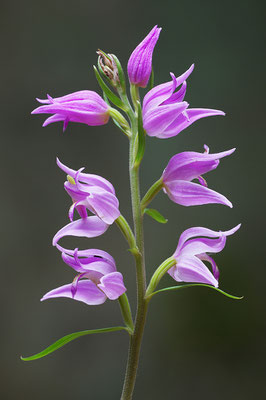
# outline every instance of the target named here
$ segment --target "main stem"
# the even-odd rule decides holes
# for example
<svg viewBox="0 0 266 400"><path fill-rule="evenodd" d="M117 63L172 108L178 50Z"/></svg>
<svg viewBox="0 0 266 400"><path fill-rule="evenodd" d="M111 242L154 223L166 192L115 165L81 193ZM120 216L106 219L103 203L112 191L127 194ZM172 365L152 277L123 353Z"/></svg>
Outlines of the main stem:
<svg viewBox="0 0 266 400"><path fill-rule="evenodd" d="M129 170L133 217L137 251L135 255L137 282L137 308L134 331L132 335L130 335L130 341L127 365L121 400L131 400L135 384L142 339L145 323L148 303L145 299L146 285L146 279L144 251L143 223L142 219L140 195L139 180L139 167L134 166L134 146L136 142L137 126L135 123L132 127L132 136L130 144ZM136 121L136 117L131 119Z"/></svg>

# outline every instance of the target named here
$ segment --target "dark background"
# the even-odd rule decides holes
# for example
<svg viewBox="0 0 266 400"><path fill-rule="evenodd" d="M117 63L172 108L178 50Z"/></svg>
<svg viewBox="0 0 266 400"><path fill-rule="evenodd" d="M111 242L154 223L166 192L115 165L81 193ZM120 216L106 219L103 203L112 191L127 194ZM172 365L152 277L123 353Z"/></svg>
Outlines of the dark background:
<svg viewBox="0 0 266 400"><path fill-rule="evenodd" d="M80 330L122 324L118 304L110 301L98 307L90 307L78 302L62 299L40 303L39 299L44 293L73 279L73 272L63 264L59 252L50 244L54 233L66 223L70 200L63 188L64 175L55 165L56 156L73 168L86 167L86 171L104 176L114 184L121 206L121 212L131 220L127 168L128 152L127 139L111 124L97 128L71 123L63 135L61 123L42 128L43 116L30 116L31 110L37 106L35 97L45 98L46 92L55 97L83 89L99 90L92 69L98 47L116 54L125 67L130 53L155 24L164 27L154 53L155 80L156 84L169 80L169 71L180 75L195 61L195 69L188 81L187 100L191 106L217 108L225 111L227 116L201 120L176 137L166 140L148 138L145 159L141 170L142 194L158 178L172 155L185 150L202 151L205 142L214 153L237 146L237 151L230 157L223 160L217 170L207 175L209 186L227 196L234 205L233 209L217 205L184 208L173 203L161 193L152 205L170 219L167 225L161 225L145 217L147 272L149 277L157 265L175 250L180 233L190 226L205 226L215 230L227 230L242 221L241 230L228 239L224 253L214 256L221 270L220 287L234 294L246 296L243 301L234 301L207 289L195 288L160 295L151 302L144 340L135 394L135 399L266 399L265 378L265 277L265 215L262 207L265 202L265 131L264 127L265 99L265 1L259 1L135 1L93 1L71 0L22 1L2 0L0 12L1 48L1 215L2 268L0 293L2 300L0 392L3 399L119 399L126 362L128 340L124 332L81 338L46 358L30 363L21 362L18 356L34 354L65 334ZM126 245L115 225L102 237L81 242L84 247L104 248L115 257L119 269L123 274L133 308L135 304L134 266ZM161 285L174 284L167 276ZM72 238L70 247L76 247Z"/></svg>

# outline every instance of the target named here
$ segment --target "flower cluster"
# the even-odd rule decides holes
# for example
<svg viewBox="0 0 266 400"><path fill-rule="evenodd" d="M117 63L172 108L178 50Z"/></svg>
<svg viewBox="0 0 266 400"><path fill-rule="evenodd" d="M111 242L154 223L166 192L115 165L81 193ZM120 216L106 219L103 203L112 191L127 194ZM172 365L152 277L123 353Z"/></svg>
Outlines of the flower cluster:
<svg viewBox="0 0 266 400"><path fill-rule="evenodd" d="M45 294L41 300L57 298L70 298L92 306L104 303L107 299L118 300L125 325L78 332L65 336L42 352L25 360L30 360L39 358L62 346L69 341L86 334L124 330L131 336L126 376L121 399L131 399L134 387L141 343L149 300L159 292L194 286L207 286L232 298L238 299L219 289L219 269L211 255L220 252L224 249L227 237L234 234L239 228L240 224L227 231L216 231L203 227L191 227L181 234L175 252L156 268L146 288L146 280L143 218L145 214L162 223L168 222L158 211L147 207L161 190L176 204L187 207L210 204L224 205L232 208L232 203L222 194L208 187L204 175L218 167L220 160L233 154L236 148L210 154L208 146L204 145L204 152L186 151L173 155L159 178L148 190L142 199L140 195L139 168L145 152L145 142L151 137L165 139L174 137L198 120L210 116L222 116L226 114L222 111L209 108L190 108L185 98L187 87L187 81L194 69L194 64L180 76L170 73L171 80L153 87L152 57L161 29L156 25L133 51L128 60L127 71L131 90L127 90L124 72L118 59L115 55L98 50L98 62L94 69L97 80L103 92L103 98L95 92L87 90L78 91L61 97L52 97L48 95L46 100L36 99L42 104L31 113L36 114L50 114L42 126L62 120L64 132L70 121L91 126L104 125L111 119L129 140L129 170L134 232L125 218L121 215L114 187L109 181L98 175L85 173L83 167L77 170L70 168L57 159L57 165L66 175L64 187L71 200L68 216L70 221L54 235L53 244L61 254L64 263L74 270L75 276L72 282L56 288ZM128 243L130 252L134 258L136 266L137 300L135 323L126 293L123 276L117 269L114 258L105 251L97 249L68 249L62 246L65 236L82 237L90 240L104 234L114 221ZM177 282L183 284L157 290L160 279L168 273ZM140 88L145 88L150 85L142 100L139 92ZM131 100L126 94L130 92Z"/></svg>
<svg viewBox="0 0 266 400"><path fill-rule="evenodd" d="M77 171L67 167L57 159L57 165L68 175L64 187L73 202L69 211L70 223L61 229L54 237L53 244L62 249L57 243L61 238L68 235L91 238L101 235L120 216L119 203L112 184L100 176L84 173L82 168ZM210 116L225 115L223 111L206 108L189 108L189 104L184 100L187 88L187 81L194 68L194 63L188 70L178 77L171 73L171 81L155 86L144 95L142 107L143 132L149 136L164 139L175 136L199 119ZM217 168L220 159L232 154L235 149L209 155L209 148L205 145L205 151L201 153L189 151L174 155L168 163L156 188L156 193L162 188L172 201L180 205L189 206L217 203L232 207L232 203L223 195L207 187L207 182L201 175ZM207 253L221 251L225 244L225 237L235 232L236 228L224 233L219 233L203 228L190 228L181 235L178 247L174 255L176 266L167 271L176 281L195 282L203 282L218 287L218 270L214 262ZM95 294L99 302L108 295L105 286L118 284L119 288L124 288L121 274L115 272L115 262L105 255L101 261L91 261L91 250L71 252L64 250L62 256L65 262L80 273L74 284L65 286L48 293L43 299L61 296L83 299L83 291L87 290ZM63 127L65 131L69 121L78 122L93 126L106 124L112 114L110 105L93 91L83 90L61 97L53 98L48 95L46 100L37 99L42 105L31 112L54 114L44 122L43 126L59 121L64 121ZM137 87L146 88L151 77L153 52L162 29L156 25L135 49L129 58L127 70L131 88ZM99 67L106 76L110 66L116 70L116 80L109 80L119 92L118 82L121 82L121 67L115 56L99 51ZM214 234L218 239L190 239L197 236L213 237ZM203 264L202 260L211 262L212 272ZM152 191L146 199L146 206L155 195ZM75 209L81 218L73 221ZM95 260L99 251L93 250ZM87 216L88 210L95 216ZM107 98L111 94L106 92ZM86 258L81 260L80 255Z"/></svg>
<svg viewBox="0 0 266 400"><path fill-rule="evenodd" d="M123 281L122 273L116 271L116 265L112 256L106 252L97 249L77 250L79 249L72 250L66 249L59 245L58 241L66 236L72 236L92 238L102 235L108 228L120 215L118 198L116 198L115 191L111 183L107 180L100 176L92 174L87 174L82 172L83 168L76 171L66 166L57 159L57 164L67 175L67 180L64 185L66 191L70 196L73 202L69 211L69 217L71 222L58 231L53 239L53 245L57 247L62 254L63 261L79 273L75 278L72 284L68 284L55 289L43 296L42 300L59 297L69 297L83 302L90 305L102 304L108 298L114 301L126 291ZM73 221L74 213L75 208L80 216L80 219ZM94 216L88 216L87 210L94 214Z"/></svg>

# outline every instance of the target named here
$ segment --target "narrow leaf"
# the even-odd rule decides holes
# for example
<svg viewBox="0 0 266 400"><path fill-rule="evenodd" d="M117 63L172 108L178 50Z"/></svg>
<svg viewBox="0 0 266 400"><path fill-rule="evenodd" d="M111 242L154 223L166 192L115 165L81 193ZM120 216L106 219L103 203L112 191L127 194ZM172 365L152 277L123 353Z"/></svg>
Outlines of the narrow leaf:
<svg viewBox="0 0 266 400"><path fill-rule="evenodd" d="M124 110L128 109L127 108L118 96L116 96L106 84L103 80L95 66L93 66L96 77L97 80L99 84L103 91L111 102L118 107Z"/></svg>
<svg viewBox="0 0 266 400"><path fill-rule="evenodd" d="M137 145L137 151L134 165L137 166L139 165L144 155L145 149L145 132L143 126L142 115L142 111L140 102L138 102L138 126Z"/></svg>
<svg viewBox="0 0 266 400"><path fill-rule="evenodd" d="M187 284L170 287L161 289L152 293L151 296L152 296L158 293L167 291L172 290L183 289L181 288L195 287L199 286L200 287L206 287L214 290L232 299L239 300L243 299L244 296L239 297L237 296L232 295L218 288L216 288L213 286L206 284L201 284L197 283L195 284Z"/></svg>
<svg viewBox="0 0 266 400"><path fill-rule="evenodd" d="M82 336L92 334L109 332L121 330L127 330L127 328L125 327L120 326L116 327L104 328L93 330L86 330L78 332L73 333L65 336L58 340L54 343L42 351L32 356L28 357L19 357L24 361L30 361L38 359L44 357L53 352L57 350L71 341L72 341Z"/></svg>
<svg viewBox="0 0 266 400"><path fill-rule="evenodd" d="M168 222L168 221L160 212L155 209L144 208L144 213L145 213L158 222L164 224Z"/></svg>

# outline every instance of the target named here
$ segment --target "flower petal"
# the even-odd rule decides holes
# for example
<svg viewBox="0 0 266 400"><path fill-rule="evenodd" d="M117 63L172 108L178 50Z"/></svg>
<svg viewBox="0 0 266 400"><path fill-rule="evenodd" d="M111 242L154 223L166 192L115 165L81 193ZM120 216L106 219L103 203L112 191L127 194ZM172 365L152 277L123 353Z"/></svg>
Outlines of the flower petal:
<svg viewBox="0 0 266 400"><path fill-rule="evenodd" d="M55 246L62 237L69 236L85 237L89 238L96 237L101 235L108 229L109 225L103 222L101 219L96 216L91 216L86 218L77 220L68 224L61 229L57 232L53 239L53 245Z"/></svg>
<svg viewBox="0 0 266 400"><path fill-rule="evenodd" d="M180 253L179 252L179 256L183 255L188 256L200 255L200 254L208 252L213 253L217 253L221 251L222 251L225 246L226 242L226 236L222 235L222 236L216 239L217 238L206 239L208 238L200 238L192 239L188 241L184 244Z"/></svg>
<svg viewBox="0 0 266 400"><path fill-rule="evenodd" d="M98 288L94 283L88 280L82 280L77 282L76 291L74 298L73 299L73 294L71 289L73 284L67 284L52 290L44 295L41 300L42 301L53 298L64 297L69 298L83 302L89 305L97 305L101 304L105 302L106 298L105 294L100 290Z"/></svg>
<svg viewBox="0 0 266 400"><path fill-rule="evenodd" d="M205 237L215 238L223 236L228 236L233 234L240 228L241 224L238 224L238 225L231 229L232 230L224 231L214 231L210 229L203 227L193 227L186 230L181 234L179 240L175 255L178 255L182 249L186 241L194 237L202 236Z"/></svg>
<svg viewBox="0 0 266 400"><path fill-rule="evenodd" d="M209 284L215 287L218 287L218 282L215 278L210 271L201 260L196 257L181 257L176 266L171 268L168 272L176 281L181 282L189 282L204 283Z"/></svg>
<svg viewBox="0 0 266 400"><path fill-rule="evenodd" d="M120 216L119 206L119 202L115 195L112 193L105 191L100 188L96 187L90 187L90 195L84 200L76 204L85 206L94 213L106 223L110 225Z"/></svg>
<svg viewBox="0 0 266 400"><path fill-rule="evenodd" d="M143 100L143 117L147 111L157 107L159 105L165 101L172 95L173 89L173 81L169 81L169 82L162 84L156 86L148 92L145 96ZM188 77L192 72L194 68L194 64L192 64L188 70L180 76L176 78L175 87L177 87L181 85Z"/></svg>
<svg viewBox="0 0 266 400"><path fill-rule="evenodd" d="M65 253L62 253L62 258L64 262L76 271L80 273L82 273L90 271L94 271L99 272L103 275L105 275L116 271L116 266L114 262L110 262L110 260L102 258L94 254L88 257L84 258L77 258L69 255ZM79 253L78 251L77 254Z"/></svg>
<svg viewBox="0 0 266 400"><path fill-rule="evenodd" d="M44 122L42 126L44 127L52 123L56 122L65 121L66 119L67 118L63 115L59 114L54 114L56 115L53 115L47 118Z"/></svg>
<svg viewBox="0 0 266 400"><path fill-rule="evenodd" d="M163 173L163 180L166 184L171 181L180 179L181 180L186 180L190 181L216 168L219 163L219 159L232 154L235 150L235 148L226 151L212 154L193 152L185 152L179 153L173 156L170 160Z"/></svg>
<svg viewBox="0 0 266 400"><path fill-rule="evenodd" d="M110 300L115 300L123 294L126 290L125 285L124 287L123 277L121 273L119 272L113 272L102 277L100 280L101 283L97 285L106 295Z"/></svg>
<svg viewBox="0 0 266 400"><path fill-rule="evenodd" d="M215 191L196 183L180 180L174 181L165 186L164 190L165 190L171 200L176 203L185 206L190 206L216 203L221 204L228 206L232 209L232 204L226 197Z"/></svg>
<svg viewBox="0 0 266 400"><path fill-rule="evenodd" d="M102 177L94 174L89 174L80 172L78 176L79 181L91 186L98 186L110 192L115 194L115 191L113 186L109 181ZM70 168L65 165L57 158L56 161L59 168L63 170L66 174L71 176L73 179L76 175L77 171Z"/></svg>
<svg viewBox="0 0 266 400"><path fill-rule="evenodd" d="M201 260L206 261L210 263L212 267L213 274L215 278L215 279L219 280L219 274L220 276L219 270L216 263L213 258L208 255L204 253L196 256Z"/></svg>
<svg viewBox="0 0 266 400"><path fill-rule="evenodd" d="M178 102L182 102L185 96L186 92L187 84L185 80L184 82L179 90L171 95L167 100L160 104L164 105L171 104Z"/></svg>
<svg viewBox="0 0 266 400"><path fill-rule="evenodd" d="M175 136L183 130L185 129L193 123L198 120L205 117L220 115L224 116L225 114L223 111L211 109L187 109L186 111L186 115L182 114L179 115L168 127L163 134L162 134L156 137L161 138L169 138Z"/></svg>
<svg viewBox="0 0 266 400"><path fill-rule="evenodd" d="M162 137L163 133L167 128L178 116L181 113L188 107L188 102L181 102L179 103L157 107L148 112L143 118L143 126L145 130L149 136L153 136Z"/></svg>

